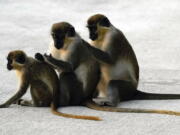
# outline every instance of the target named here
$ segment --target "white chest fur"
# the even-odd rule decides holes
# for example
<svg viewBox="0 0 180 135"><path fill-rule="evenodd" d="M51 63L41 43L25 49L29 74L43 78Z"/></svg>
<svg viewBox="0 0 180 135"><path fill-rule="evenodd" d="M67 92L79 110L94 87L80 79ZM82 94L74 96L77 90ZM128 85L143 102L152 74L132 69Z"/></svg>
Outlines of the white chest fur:
<svg viewBox="0 0 180 135"><path fill-rule="evenodd" d="M54 47L53 43L51 44L50 45L49 50L53 57L60 60L67 61L69 52L68 51L68 50L63 49L59 49L59 50ZM84 86L83 86L85 89L87 80L86 78L88 77L88 69L86 64L84 62L84 64L82 63L75 71L76 74L78 79L82 82L83 82Z"/></svg>
<svg viewBox="0 0 180 135"><path fill-rule="evenodd" d="M68 54L68 50L63 49L59 49L59 50L55 48L53 42L51 45L50 43L49 51L54 58L59 59L65 61L67 61Z"/></svg>
<svg viewBox="0 0 180 135"><path fill-rule="evenodd" d="M84 62L84 64L81 64L75 71L76 74L79 81L82 82L83 86L84 91L85 90L87 86L88 70L87 66Z"/></svg>
<svg viewBox="0 0 180 135"><path fill-rule="evenodd" d="M21 85L22 81L22 72L18 70L16 70L16 75L18 79L18 89Z"/></svg>

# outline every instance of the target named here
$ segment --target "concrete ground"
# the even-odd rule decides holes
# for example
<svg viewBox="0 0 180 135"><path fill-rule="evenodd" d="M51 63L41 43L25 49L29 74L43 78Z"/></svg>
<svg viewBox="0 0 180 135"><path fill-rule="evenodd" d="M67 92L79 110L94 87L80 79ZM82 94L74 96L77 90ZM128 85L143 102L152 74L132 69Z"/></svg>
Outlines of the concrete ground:
<svg viewBox="0 0 180 135"><path fill-rule="evenodd" d="M71 0L64 1L50 0L33 0L29 1L21 0L0 0L0 76L0 102L2 103L15 93L17 83L14 72L8 72L6 69L6 57L9 51L17 49L22 49L32 56L37 52L46 52L50 39L50 28L53 22L67 21L73 24L77 30L84 39L88 40L88 33L85 27L87 18L96 13L106 14L113 24L124 32L135 51L140 65L140 78L139 89L147 92L166 93L180 93L180 64L179 60L180 56L180 7L180 0L153 0L149 1L139 0L134 1L112 0L97 0L86 1L80 0L75 1ZM93 121L70 119L59 117L52 115L49 108L35 108L12 105L10 108L0 109L0 135L55 135L85 135L109 134L116 135L180 135L180 117L176 116L161 115L155 114L141 114L119 113L102 112L93 110L83 107L66 107L59 109L63 112L85 115L92 115L99 116L104 120L99 122ZM121 103L118 106L121 107L155 109L165 109L175 111L180 111L180 100L175 100L147 101L143 101L132 101ZM29 93L24 97L29 99Z"/></svg>

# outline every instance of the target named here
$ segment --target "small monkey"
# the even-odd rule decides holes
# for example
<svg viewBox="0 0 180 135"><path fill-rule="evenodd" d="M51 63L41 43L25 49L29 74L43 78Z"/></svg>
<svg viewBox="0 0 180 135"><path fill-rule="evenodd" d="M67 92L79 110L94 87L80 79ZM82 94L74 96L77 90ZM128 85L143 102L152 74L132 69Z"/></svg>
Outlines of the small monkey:
<svg viewBox="0 0 180 135"><path fill-rule="evenodd" d="M58 93L59 98L57 102L60 102L60 105L64 105L61 101L64 97L63 95L61 99L61 91L59 91L59 80L57 75L53 68L48 64L41 62L38 61L32 58L27 56L23 51L19 50L16 50L9 53L7 59L8 63L7 64L7 69L10 70L15 70L19 78L20 84L19 88L16 94L9 99L4 104L0 105L0 108L9 107L11 104L16 103L23 106L42 107L49 107L51 104L52 112L55 114L65 117L82 119L97 120L101 120L97 117L89 116L83 116L67 114L59 112L58 113L55 107L53 98L55 93ZM26 92L28 88L29 86L32 99L31 101L20 99Z"/></svg>
<svg viewBox="0 0 180 135"><path fill-rule="evenodd" d="M112 25L108 18L101 14L97 14L90 17L87 22L87 26L89 31L89 37L92 41L91 46L86 44L90 51L93 55L96 60L99 61L102 75L99 83L98 88L100 92L100 97L94 99L95 102L100 105L115 106L120 102L123 101L135 99L180 99L180 94L161 94L147 93L137 90L139 79L139 68L136 56L130 44L122 32Z"/></svg>

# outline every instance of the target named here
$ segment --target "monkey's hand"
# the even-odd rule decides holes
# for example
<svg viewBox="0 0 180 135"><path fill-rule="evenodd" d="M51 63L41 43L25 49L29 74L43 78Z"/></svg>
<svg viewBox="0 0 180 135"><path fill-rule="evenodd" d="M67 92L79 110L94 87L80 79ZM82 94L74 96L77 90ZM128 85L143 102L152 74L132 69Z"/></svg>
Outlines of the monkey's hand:
<svg viewBox="0 0 180 135"><path fill-rule="evenodd" d="M45 53L43 56L45 62L49 64L55 68L57 67L52 64L53 58L51 54L49 54L49 55Z"/></svg>
<svg viewBox="0 0 180 135"><path fill-rule="evenodd" d="M0 107L1 108L8 108L10 106L8 105L4 103L5 104L1 104Z"/></svg>
<svg viewBox="0 0 180 135"><path fill-rule="evenodd" d="M48 58L52 58L52 55L50 53L49 56L46 52L44 55L44 57Z"/></svg>
<svg viewBox="0 0 180 135"><path fill-rule="evenodd" d="M55 59L57 58L52 58L54 57L50 54L51 55L44 54L44 56L45 62L46 62L51 65L56 69L61 71L64 70L62 71L72 72L73 71L72 64L69 63L65 61L59 60Z"/></svg>
<svg viewBox="0 0 180 135"><path fill-rule="evenodd" d="M53 57L52 56L50 53L49 55L45 53L43 58L45 58L43 59L47 62L51 61Z"/></svg>
<svg viewBox="0 0 180 135"><path fill-rule="evenodd" d="M35 56L36 59L43 62L45 61L43 55L40 53L36 53Z"/></svg>

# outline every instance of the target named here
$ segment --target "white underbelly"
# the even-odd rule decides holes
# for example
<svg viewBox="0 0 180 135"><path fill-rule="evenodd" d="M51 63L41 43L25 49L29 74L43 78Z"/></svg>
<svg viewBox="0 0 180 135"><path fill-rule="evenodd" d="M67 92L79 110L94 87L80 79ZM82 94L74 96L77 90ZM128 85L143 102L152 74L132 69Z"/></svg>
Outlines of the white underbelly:
<svg viewBox="0 0 180 135"><path fill-rule="evenodd" d="M59 50L55 48L53 44L50 44L49 49L49 53L55 58L63 61L67 61L67 59L69 55L69 54L68 50L64 49L59 49Z"/></svg>
<svg viewBox="0 0 180 135"><path fill-rule="evenodd" d="M98 84L98 89L100 93L99 92L99 97L105 97L107 93L107 91L108 85L111 80L124 80L128 81L132 80L132 76L134 76L133 73L134 75L133 71L134 72L131 65L129 63L122 61L120 61L115 64L116 65L111 66L105 65L101 65L101 78Z"/></svg>
<svg viewBox="0 0 180 135"><path fill-rule="evenodd" d="M112 80L125 80L129 81L131 79L131 75L135 74L134 73L133 69L131 64L125 61L118 61L115 65L111 67L110 72L111 81Z"/></svg>
<svg viewBox="0 0 180 135"><path fill-rule="evenodd" d="M50 44L48 53L49 53L56 59L61 60L67 62L68 57L69 53L67 50L63 49L59 49L59 50L55 48L53 43L51 44ZM59 69L55 71L57 72L55 73L60 73L63 71Z"/></svg>
<svg viewBox="0 0 180 135"><path fill-rule="evenodd" d="M130 79L130 75L132 71L130 66L124 63L120 62L118 62L118 63L112 66L106 66L108 65L102 66L101 65L102 78L103 78L105 82L109 82L111 80L128 80Z"/></svg>
<svg viewBox="0 0 180 135"><path fill-rule="evenodd" d="M88 73L88 69L85 64L81 64L75 71L75 75L76 74L79 81L82 82L83 85L83 89L86 90L87 85Z"/></svg>

